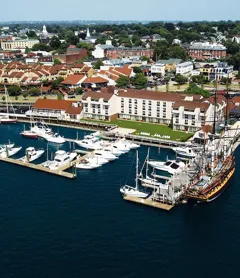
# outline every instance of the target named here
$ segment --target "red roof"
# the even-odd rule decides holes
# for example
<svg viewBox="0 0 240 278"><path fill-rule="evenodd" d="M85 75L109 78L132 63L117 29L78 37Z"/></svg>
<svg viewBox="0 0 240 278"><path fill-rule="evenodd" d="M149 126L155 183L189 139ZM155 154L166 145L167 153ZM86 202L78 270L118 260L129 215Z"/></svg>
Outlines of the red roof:
<svg viewBox="0 0 240 278"><path fill-rule="evenodd" d="M73 101L66 100L62 100L44 99L38 99L35 103L33 107L33 108L38 109L56 110L60 110L67 111L72 104Z"/></svg>
<svg viewBox="0 0 240 278"><path fill-rule="evenodd" d="M93 100L97 100L102 99L106 101L107 101L114 95L113 93L103 92L87 91L89 92L87 92L83 95L82 99L85 100L89 97Z"/></svg>
<svg viewBox="0 0 240 278"><path fill-rule="evenodd" d="M81 113L83 108L81 104L81 106L74 107L72 104L67 110L66 113L67 113L71 115L76 115Z"/></svg>
<svg viewBox="0 0 240 278"><path fill-rule="evenodd" d="M75 85L79 83L84 77L86 75L82 74L72 74L65 78L65 80L60 83L70 85Z"/></svg>
<svg viewBox="0 0 240 278"><path fill-rule="evenodd" d="M90 83L108 83L108 80L101 77L97 77L99 76L95 77L90 77L86 79L82 82L83 84Z"/></svg>

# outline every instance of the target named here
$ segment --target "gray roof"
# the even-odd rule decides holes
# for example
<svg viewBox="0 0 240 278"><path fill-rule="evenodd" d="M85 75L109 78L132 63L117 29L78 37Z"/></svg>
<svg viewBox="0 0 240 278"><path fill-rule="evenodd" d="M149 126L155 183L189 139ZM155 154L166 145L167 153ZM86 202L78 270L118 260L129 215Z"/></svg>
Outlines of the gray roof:
<svg viewBox="0 0 240 278"><path fill-rule="evenodd" d="M180 64L182 60L183 59L175 58L171 58L167 60L159 60L155 63L158 64L165 64L163 65L168 64Z"/></svg>
<svg viewBox="0 0 240 278"><path fill-rule="evenodd" d="M222 45L210 45L212 44L208 45L198 44L194 44L190 46L189 49L192 50L226 50L226 47Z"/></svg>

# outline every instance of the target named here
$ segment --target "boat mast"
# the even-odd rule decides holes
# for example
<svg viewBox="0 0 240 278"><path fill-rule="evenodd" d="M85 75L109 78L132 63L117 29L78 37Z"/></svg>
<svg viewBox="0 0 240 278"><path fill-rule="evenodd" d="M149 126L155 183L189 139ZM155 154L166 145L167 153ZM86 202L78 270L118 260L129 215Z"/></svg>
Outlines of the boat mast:
<svg viewBox="0 0 240 278"><path fill-rule="evenodd" d="M136 183L135 187L138 191L138 151L136 151Z"/></svg>
<svg viewBox="0 0 240 278"><path fill-rule="evenodd" d="M7 110L7 115L9 115L8 101L8 96L7 92L6 85L4 85L5 93L6 102Z"/></svg>

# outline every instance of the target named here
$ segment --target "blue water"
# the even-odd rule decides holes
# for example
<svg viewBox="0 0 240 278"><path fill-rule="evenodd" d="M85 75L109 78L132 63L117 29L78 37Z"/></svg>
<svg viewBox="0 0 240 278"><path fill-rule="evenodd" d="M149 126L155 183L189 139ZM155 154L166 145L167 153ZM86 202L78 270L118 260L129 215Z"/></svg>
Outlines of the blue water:
<svg viewBox="0 0 240 278"><path fill-rule="evenodd" d="M47 278L112 277L116 278L131 277L239 277L240 221L240 157L238 149L236 155L236 172L228 190L219 198L210 204L193 207L187 205L179 206L168 212L123 201L119 192L120 183L125 183L129 170L133 164L128 183L134 183L134 150L124 155L118 160L108 164L94 171L78 171L78 176L76 180L71 180L0 162L0 278ZM22 125L0 125L0 143L6 143L9 139L17 145L21 145L25 148L29 146L46 147L46 141L22 138L19 133L22 129ZM151 157L165 159L167 155L172 158L172 152L165 150L160 151L156 148L151 148ZM54 128L66 137L76 138L76 129ZM144 159L147 151L146 146L139 149L141 163ZM79 130L79 137L84 136L85 132ZM62 148L68 149L70 144L66 143ZM52 145L48 148L53 152L56 148ZM24 155L23 149L19 157Z"/></svg>

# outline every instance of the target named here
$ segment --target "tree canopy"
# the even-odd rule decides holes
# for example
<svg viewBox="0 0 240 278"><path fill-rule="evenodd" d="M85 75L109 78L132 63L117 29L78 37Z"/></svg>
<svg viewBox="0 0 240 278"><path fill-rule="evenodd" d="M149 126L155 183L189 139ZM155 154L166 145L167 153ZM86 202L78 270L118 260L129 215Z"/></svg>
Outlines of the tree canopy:
<svg viewBox="0 0 240 278"><path fill-rule="evenodd" d="M132 76L131 82L136 88L137 89L141 89L146 88L147 84L147 79L143 73L136 73L136 74L133 78Z"/></svg>
<svg viewBox="0 0 240 278"><path fill-rule="evenodd" d="M128 87L130 85L130 81L129 77L122 75L120 75L118 79L117 78L116 83L117 87L124 88Z"/></svg>

